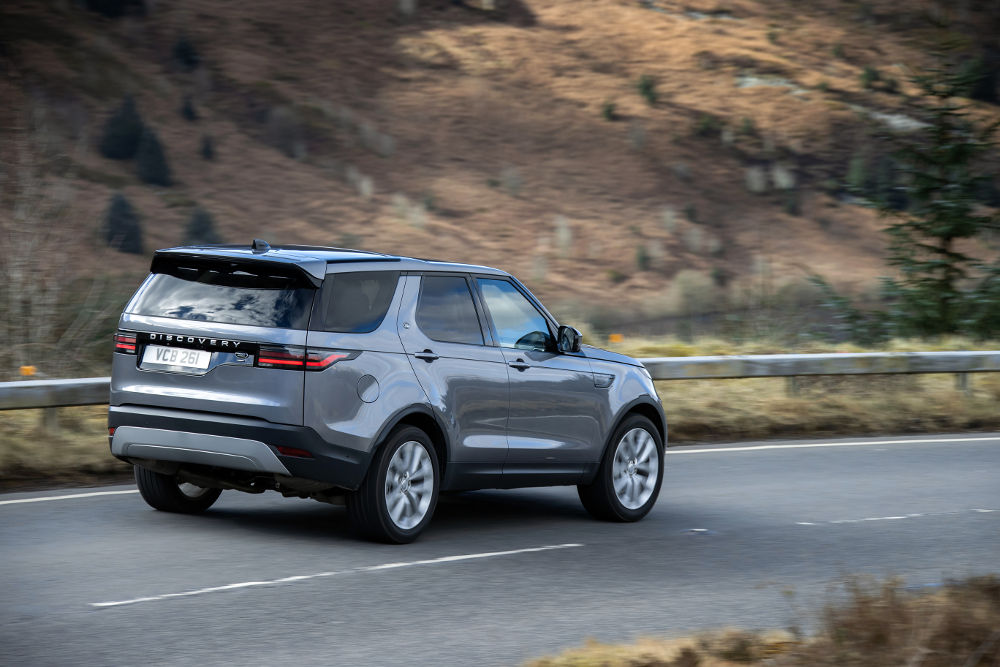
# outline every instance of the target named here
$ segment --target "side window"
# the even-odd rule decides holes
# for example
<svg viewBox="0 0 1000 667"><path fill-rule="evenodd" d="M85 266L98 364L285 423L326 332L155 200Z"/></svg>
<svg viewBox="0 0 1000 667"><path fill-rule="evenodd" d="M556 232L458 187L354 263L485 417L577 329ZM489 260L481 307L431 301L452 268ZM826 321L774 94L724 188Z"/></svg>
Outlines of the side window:
<svg viewBox="0 0 1000 667"><path fill-rule="evenodd" d="M480 324L466 279L458 276L432 276L424 275L421 280L420 290L415 320L418 327L431 339L443 342L474 344L482 345L484 341Z"/></svg>
<svg viewBox="0 0 1000 667"><path fill-rule="evenodd" d="M396 290L399 274L391 271L372 271L329 274L325 280L310 327L314 330L343 333L370 333L379 327L385 316Z"/></svg>
<svg viewBox="0 0 1000 667"><path fill-rule="evenodd" d="M493 321L501 347L538 350L550 350L555 348L555 342L552 336L546 319L516 287L507 281L492 279L479 279L478 282L487 308Z"/></svg>

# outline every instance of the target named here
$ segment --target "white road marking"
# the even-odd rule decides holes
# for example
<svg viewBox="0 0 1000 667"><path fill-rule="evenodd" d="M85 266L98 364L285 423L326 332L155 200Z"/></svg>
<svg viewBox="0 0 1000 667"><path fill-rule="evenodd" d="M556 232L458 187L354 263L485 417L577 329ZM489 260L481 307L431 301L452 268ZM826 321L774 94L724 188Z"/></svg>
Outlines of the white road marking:
<svg viewBox="0 0 1000 667"><path fill-rule="evenodd" d="M578 542L512 550L458 555L406 562L399 562L305 575L296 575L270 580L241 582L180 592L115 601L89 603L93 607L100 608L120 606L146 602L193 596L244 588L268 586L327 577L427 565L506 556L581 547L585 545Z"/></svg>
<svg viewBox="0 0 1000 667"><path fill-rule="evenodd" d="M923 444L1000 441L1000 437L966 437L946 438L860 441L783 444L749 446L715 447L692 449L686 447L678 448L668 448L665 454L674 455L695 454L770 450L837 447L855 447L881 445ZM113 491L103 491L7 500L0 500L0 505L31 503L138 493L136 489Z"/></svg>
<svg viewBox="0 0 1000 667"><path fill-rule="evenodd" d="M131 490L108 491L81 493L52 496L24 498L9 500L0 500L0 505L31 503L48 501L63 500L84 498L138 493L138 489L129 489Z"/></svg>
<svg viewBox="0 0 1000 667"><path fill-rule="evenodd" d="M886 521L901 520L928 517L947 516L968 513L989 513L1000 512L1000 509L993 509L973 508L973 509L942 512L918 513L913 513L905 515L874 517L870 517L854 519L845 519L814 522L806 522L804 521L796 522L796 525L811 526L861 523L865 522Z"/></svg>
<svg viewBox="0 0 1000 667"><path fill-rule="evenodd" d="M748 446L702 448L698 449L676 448L668 448L666 452L668 455L677 454L693 454L750 451L757 451L781 449L823 448L828 447L854 447L880 445L907 444L935 444L939 443L1000 441L1000 437L970 437L965 438L912 439L898 440L860 441L813 443L783 444Z"/></svg>

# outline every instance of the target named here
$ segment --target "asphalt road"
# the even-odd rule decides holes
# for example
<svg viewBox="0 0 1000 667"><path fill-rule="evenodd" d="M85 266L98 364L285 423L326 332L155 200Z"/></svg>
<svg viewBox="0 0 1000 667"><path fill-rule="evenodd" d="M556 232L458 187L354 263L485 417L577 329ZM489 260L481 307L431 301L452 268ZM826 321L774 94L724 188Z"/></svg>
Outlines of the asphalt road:
<svg viewBox="0 0 1000 667"><path fill-rule="evenodd" d="M725 626L764 628L807 624L848 574L901 575L910 586L933 586L948 578L1000 571L1000 433L769 443L671 449L660 503L643 522L625 525L591 521L570 488L477 492L444 499L428 532L415 544L398 547L358 542L350 532L342 509L313 502L227 492L206 515L191 517L154 512L127 486L0 495L0 663L13 665L262 664L329 665L509 665L593 638L613 641Z"/></svg>

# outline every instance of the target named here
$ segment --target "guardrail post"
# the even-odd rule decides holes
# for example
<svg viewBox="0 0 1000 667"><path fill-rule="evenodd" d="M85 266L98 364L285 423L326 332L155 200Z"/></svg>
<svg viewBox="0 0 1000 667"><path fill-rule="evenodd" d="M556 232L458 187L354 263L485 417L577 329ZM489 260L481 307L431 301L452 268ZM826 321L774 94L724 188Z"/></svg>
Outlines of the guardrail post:
<svg viewBox="0 0 1000 667"><path fill-rule="evenodd" d="M43 408L41 412L41 419L40 424L43 431L50 434L56 433L59 429L59 417L58 408L52 407Z"/></svg>
<svg viewBox="0 0 1000 667"><path fill-rule="evenodd" d="M962 392L967 396L971 396L973 393L972 385L969 374L969 373L955 373L955 389Z"/></svg>
<svg viewBox="0 0 1000 667"><path fill-rule="evenodd" d="M786 378L786 396L791 397L797 397L800 392L799 376L790 376Z"/></svg>

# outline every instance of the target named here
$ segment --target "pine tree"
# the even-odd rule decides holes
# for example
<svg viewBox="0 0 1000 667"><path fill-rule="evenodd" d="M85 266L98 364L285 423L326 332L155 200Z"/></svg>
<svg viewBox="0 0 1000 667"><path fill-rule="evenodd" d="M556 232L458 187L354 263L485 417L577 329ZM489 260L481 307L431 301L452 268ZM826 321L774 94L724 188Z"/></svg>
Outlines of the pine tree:
<svg viewBox="0 0 1000 667"><path fill-rule="evenodd" d="M924 95L925 127L909 137L897 154L897 163L904 177L902 188L909 206L905 212L883 206L882 211L892 220L886 230L890 238L889 264L899 270L899 277L886 281L887 293L894 300L893 317L900 334L935 335L959 332L969 314L970 300L976 300L967 281L982 281L982 262L966 253L959 247L961 240L974 238L994 224L993 218L980 212L983 175L977 172L978 160L993 147L991 134L996 125L980 130L973 126L962 103L957 98L969 87L968 76L944 65L914 78Z"/></svg>
<svg viewBox="0 0 1000 667"><path fill-rule="evenodd" d="M821 287L831 308L848 336L860 342L877 343L895 335L923 337L959 333L988 337L1000 334L1000 263L992 265L965 252L971 245L963 242L1000 227L1000 218L986 213L983 205L989 178L982 173L981 159L997 147L992 137L1000 122L977 129L959 98L969 87L970 73L946 63L912 79L924 94L920 105L925 123L923 128L893 140L900 144L891 166L892 174L880 180L879 194L877 200L881 213L891 221L885 229L891 242L887 263L897 270L897 276L883 279L883 301L888 304L885 309L864 311L854 306L849 299L835 292L823 278L814 275L811 280ZM858 172L853 180L866 180Z"/></svg>
<svg viewBox="0 0 1000 667"><path fill-rule="evenodd" d="M198 245L205 244L220 243L221 240L216 229L214 220L210 213L198 206L194 212L188 223L185 231L184 242L185 245Z"/></svg>
<svg viewBox="0 0 1000 667"><path fill-rule="evenodd" d="M127 199L121 193L116 193L112 198L105 219L104 232L105 240L108 246L122 252L134 254L143 254L143 235L140 217Z"/></svg>
<svg viewBox="0 0 1000 667"><path fill-rule="evenodd" d="M144 183L155 185L168 186L172 184L171 173L161 144L155 132L150 128L144 128L141 137L136 155L137 163L137 174Z"/></svg>
<svg viewBox="0 0 1000 667"><path fill-rule="evenodd" d="M126 96L120 106L105 124L99 147L102 156L113 159L129 159L135 156L138 148L143 130L143 123L131 96Z"/></svg>

